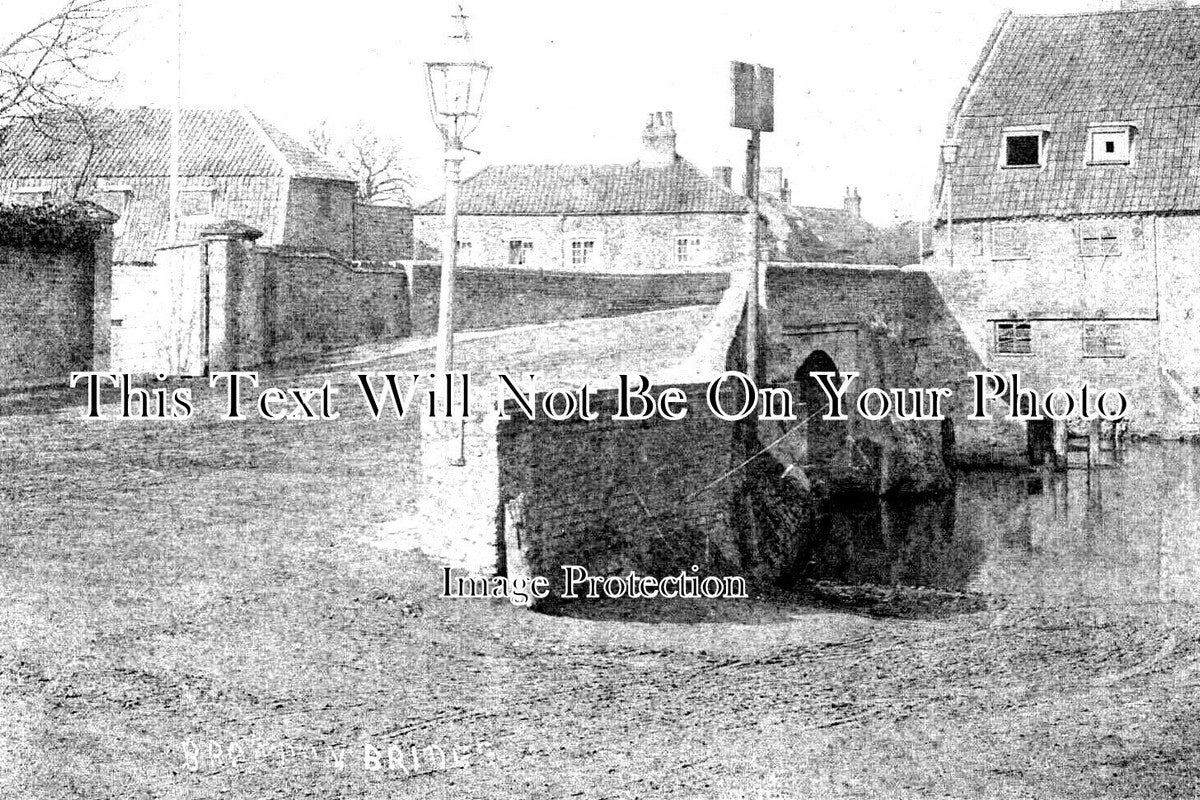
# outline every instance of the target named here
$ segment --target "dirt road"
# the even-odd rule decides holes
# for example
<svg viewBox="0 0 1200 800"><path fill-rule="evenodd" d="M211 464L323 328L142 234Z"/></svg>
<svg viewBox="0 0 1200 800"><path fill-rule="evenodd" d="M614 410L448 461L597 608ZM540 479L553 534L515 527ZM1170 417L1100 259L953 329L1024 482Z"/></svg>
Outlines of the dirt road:
<svg viewBox="0 0 1200 800"><path fill-rule="evenodd" d="M72 408L55 414L0 417L0 797L18 798L409 797L499 798L976 797L1194 797L1200 790L1200 631L1188 606L1038 608L989 598L984 610L904 619L854 614L786 595L718 605L614 606L536 615L499 601L439 600L436 564L362 542L363 532L411 505L415 441L410 424L349 416L336 423L224 423L204 414L184 424L83 421ZM466 355L484 360L499 339Z"/></svg>

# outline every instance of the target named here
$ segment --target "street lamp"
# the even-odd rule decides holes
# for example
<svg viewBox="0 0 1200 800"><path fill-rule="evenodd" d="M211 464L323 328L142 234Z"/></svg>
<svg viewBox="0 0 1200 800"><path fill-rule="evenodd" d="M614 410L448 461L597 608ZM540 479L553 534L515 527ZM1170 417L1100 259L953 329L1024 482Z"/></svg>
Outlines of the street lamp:
<svg viewBox="0 0 1200 800"><path fill-rule="evenodd" d="M952 169L957 159L960 147L958 140L946 140L941 146L941 151L947 208L947 234L949 246L949 266L954 267L953 209L953 190Z"/></svg>
<svg viewBox="0 0 1200 800"><path fill-rule="evenodd" d="M490 71L487 64L466 57L466 46L470 38L466 28L466 17L461 8L455 18L462 31L450 37L459 59L425 63L432 117L443 136L445 148L445 224L443 240L439 316L435 371L438 375L448 373L453 367L453 310L454 276L457 260L458 195L461 178L461 164L465 156L463 141L478 125L483 97Z"/></svg>
<svg viewBox="0 0 1200 800"><path fill-rule="evenodd" d="M458 244L458 198L461 179L461 165L465 155L463 141L479 124L482 102L490 70L487 64L470 58L467 49L470 37L466 24L467 17L459 4L458 14L452 16L461 29L451 36L452 51L457 58L425 63L431 113L435 124L442 134L445 148L445 220L442 244L442 268L439 305L439 314L434 373L447 376L453 368L453 303ZM458 453L450 462L454 466L465 466L465 420L459 420ZM451 399L447 397L447 414Z"/></svg>

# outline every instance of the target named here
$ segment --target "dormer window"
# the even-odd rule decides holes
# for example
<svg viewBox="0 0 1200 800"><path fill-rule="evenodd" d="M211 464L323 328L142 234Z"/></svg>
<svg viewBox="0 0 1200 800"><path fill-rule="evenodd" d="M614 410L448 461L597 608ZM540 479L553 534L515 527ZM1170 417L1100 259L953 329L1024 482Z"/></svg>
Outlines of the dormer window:
<svg viewBox="0 0 1200 800"><path fill-rule="evenodd" d="M126 215L129 205L132 200L134 191L131 185L112 182L104 179L98 179L96 185L97 201L101 206L114 213L123 219Z"/></svg>
<svg viewBox="0 0 1200 800"><path fill-rule="evenodd" d="M1041 129L1021 128L1023 129L1008 129L1003 132L1001 165L1006 168L1034 168L1041 167L1044 162L1045 131Z"/></svg>
<svg viewBox="0 0 1200 800"><path fill-rule="evenodd" d="M17 198L16 202L21 205L36 206L43 205L49 203L52 195L52 188L49 186L27 186L23 187L19 187L13 190Z"/></svg>
<svg viewBox="0 0 1200 800"><path fill-rule="evenodd" d="M1088 132L1088 163L1093 165L1104 164L1129 164L1132 158L1134 126L1127 124L1114 124L1114 125L1092 126Z"/></svg>
<svg viewBox="0 0 1200 800"><path fill-rule="evenodd" d="M198 184L182 187L179 192L179 214L184 217L202 217L211 216L214 212L214 199L216 192L215 184L210 181L206 181Z"/></svg>

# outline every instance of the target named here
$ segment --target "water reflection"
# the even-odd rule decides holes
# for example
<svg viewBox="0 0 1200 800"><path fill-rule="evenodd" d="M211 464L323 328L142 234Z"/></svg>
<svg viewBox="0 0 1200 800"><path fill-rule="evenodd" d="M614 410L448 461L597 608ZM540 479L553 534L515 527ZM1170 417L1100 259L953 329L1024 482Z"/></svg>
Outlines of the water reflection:
<svg viewBox="0 0 1200 800"><path fill-rule="evenodd" d="M1091 471L1045 472L971 472L960 475L953 495L912 501L844 500L824 506L803 577L840 583L915 586L986 593L1017 604L1083 606L1200 603L1200 449L1182 444L1130 446L1120 466Z"/></svg>

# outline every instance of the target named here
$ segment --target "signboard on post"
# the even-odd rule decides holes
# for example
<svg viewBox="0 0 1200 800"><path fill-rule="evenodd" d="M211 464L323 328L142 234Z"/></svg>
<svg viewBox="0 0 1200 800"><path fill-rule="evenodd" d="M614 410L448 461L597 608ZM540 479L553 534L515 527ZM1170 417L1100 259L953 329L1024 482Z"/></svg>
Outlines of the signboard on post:
<svg viewBox="0 0 1200 800"><path fill-rule="evenodd" d="M774 72L772 68L759 65L731 61L731 83L733 100L731 122L732 127L761 132L773 132L774 116L773 94L774 90Z"/></svg>
<svg viewBox="0 0 1200 800"><path fill-rule="evenodd" d="M765 288L760 266L760 219L759 206L760 139L761 133L774 131L774 72L772 68L736 61L731 63L731 78L732 100L731 126L751 131L748 144L745 177L746 195L753 201L753 212L750 218L753 252L749 265L751 270L749 295L745 313L745 356L747 372L757 380L761 379L758 356L759 322L759 308L765 295Z"/></svg>

